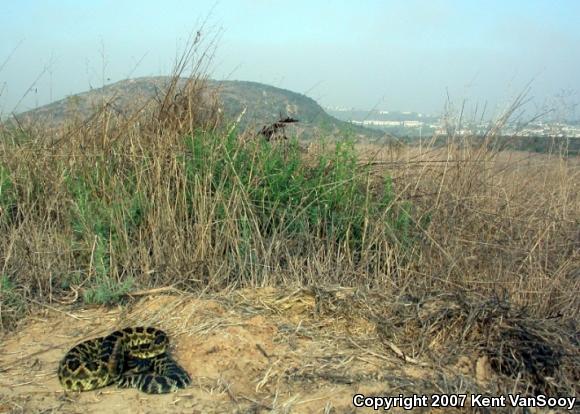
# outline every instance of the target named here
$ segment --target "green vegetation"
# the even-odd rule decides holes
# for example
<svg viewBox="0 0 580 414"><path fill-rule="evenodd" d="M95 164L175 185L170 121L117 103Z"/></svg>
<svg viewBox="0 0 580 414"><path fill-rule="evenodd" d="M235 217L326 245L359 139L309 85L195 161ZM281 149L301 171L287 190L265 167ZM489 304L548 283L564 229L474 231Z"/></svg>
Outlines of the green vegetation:
<svg viewBox="0 0 580 414"><path fill-rule="evenodd" d="M532 136L494 136L491 141L497 150L505 151L507 150L533 152L543 154L557 154L568 157L578 156L580 153L580 138L558 137ZM463 145L467 143L472 146L489 145L489 137L483 136L472 136ZM448 143L448 139L444 134L434 140L433 145L441 147L445 147ZM417 142L416 137L403 137L403 141L410 144Z"/></svg>
<svg viewBox="0 0 580 414"><path fill-rule="evenodd" d="M580 155L580 138L573 138L561 137L549 138L541 136L531 136L529 137L502 137L500 140L500 144L505 148L521 151L525 151L548 154L556 153L568 156L576 156Z"/></svg>
<svg viewBox="0 0 580 414"><path fill-rule="evenodd" d="M499 374L518 375L531 358L517 339L513 349L499 354L495 350L505 346L503 334L505 315L521 328L521 309L528 309L539 322L554 324L554 315L562 315L563 338L573 338L578 312L578 266L577 231L580 214L576 160L556 152L534 164L529 154L500 153L501 137L487 136L485 145L463 137L446 137L443 145L415 148L399 143L382 148L356 144L356 130L345 128L339 141L319 140L306 154L297 141L272 142L220 126L217 113L191 106L202 93L193 89L182 94L167 90L168 102L128 120L105 107L88 125L77 119L57 132L3 128L0 132L0 302L0 330L10 329L33 308L52 301L104 305L122 303L133 290L170 286L189 292L228 292L245 287L307 288L320 293L327 287L353 287L352 295L379 332L404 342L410 331L416 341L405 349L427 350L436 338L471 351L487 345L497 362L516 354L516 368L495 367ZM338 319L357 311L346 300L316 295L316 308L326 299ZM318 126L330 133L334 126L323 119ZM392 307L394 313L376 313L384 304ZM564 379L562 389L570 390L571 379ZM446 335L451 326L458 334L457 338ZM526 330L516 334L527 342ZM477 341L467 333L478 331Z"/></svg>
<svg viewBox="0 0 580 414"><path fill-rule="evenodd" d="M89 270L94 273L82 296L86 303L112 303L118 300L133 287L133 280L130 276L123 281L116 281L111 271L111 251L122 252L130 248L126 241L134 238L137 230L143 219L146 208L144 195L136 191L134 177L127 177L122 181L118 180L120 171L103 159L97 159L94 167L73 175L65 171L65 182L71 197L70 224L73 230L73 249L83 251L82 246L92 245Z"/></svg>
<svg viewBox="0 0 580 414"><path fill-rule="evenodd" d="M323 250L347 255L357 265L378 266L377 256L393 254L380 248L384 243L411 254L413 241L412 203L397 201L388 173L377 186L369 168L361 167L352 141L346 140L330 145L309 161L304 158L296 139L284 145L272 145L262 140L241 141L236 133L227 134L217 131L198 132L178 137L166 147L139 145L138 152L125 141L100 146L89 138L64 143L56 152L38 152L38 142L13 144L11 139L5 139L3 149L8 161L0 163L0 226L3 234L31 231L27 243L54 253L35 264L45 268L44 274L60 275L49 280L30 269L22 274L17 263L27 262L26 249L15 255L6 254L5 268L18 284L38 286L57 295L71 289L80 290L85 303L108 304L117 302L133 288L169 282L179 284L185 289L196 289L198 285L183 275L183 271L199 258L191 257L202 250L227 267L209 281L216 287L263 284L272 277L264 269L275 267L284 270L289 260L308 259L314 252ZM6 281L4 290L13 288Z"/></svg>
<svg viewBox="0 0 580 414"><path fill-rule="evenodd" d="M1 214L0 216L0 220L4 221L8 221L12 219L10 212L11 213L15 209L17 204L16 201L14 186L11 178L6 168L0 164L0 210Z"/></svg>
<svg viewBox="0 0 580 414"><path fill-rule="evenodd" d="M369 169L359 168L359 162L352 141L337 142L332 152L319 154L314 166L306 164L301 155L298 143L294 140L287 146L271 146L265 141L254 141L247 145L241 145L234 134L221 141L219 136L208 134L200 134L185 140L189 151L183 159L189 186L188 200L191 205L195 192L194 183L199 180L208 182L214 193L219 191L223 196L217 208L224 220L229 201L240 193L246 198L241 207L243 220L238 221L242 235L251 229L262 237L268 238L282 234L287 238L295 241L306 242L313 237L323 238L328 242L339 246L344 244L357 251L370 247L378 240L365 238L369 232L382 232L383 237L390 236L392 241L403 240L408 241L410 236L409 205L405 204L401 209L394 205L394 195L389 176L385 177L386 185L371 193ZM371 216L379 220L368 221Z"/></svg>

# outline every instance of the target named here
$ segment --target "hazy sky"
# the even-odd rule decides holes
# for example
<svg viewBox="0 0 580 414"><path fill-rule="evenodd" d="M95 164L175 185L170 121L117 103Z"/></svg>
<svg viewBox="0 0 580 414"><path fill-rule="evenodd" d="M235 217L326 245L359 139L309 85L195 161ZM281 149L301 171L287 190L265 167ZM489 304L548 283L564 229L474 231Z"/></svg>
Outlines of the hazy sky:
<svg viewBox="0 0 580 414"><path fill-rule="evenodd" d="M458 104L465 99L472 105L488 103L488 110L503 108L531 79L533 101L528 110L532 112L547 102L551 105L563 96L567 105L580 100L580 0L575 0L422 0L389 1L243 0L217 1L189 0L0 0L0 113L18 112L79 92L130 77L168 74L187 37L207 17L211 36L220 33L218 46L212 68L212 77L257 81L307 94L324 105L436 113L442 110L448 91L452 101Z"/></svg>

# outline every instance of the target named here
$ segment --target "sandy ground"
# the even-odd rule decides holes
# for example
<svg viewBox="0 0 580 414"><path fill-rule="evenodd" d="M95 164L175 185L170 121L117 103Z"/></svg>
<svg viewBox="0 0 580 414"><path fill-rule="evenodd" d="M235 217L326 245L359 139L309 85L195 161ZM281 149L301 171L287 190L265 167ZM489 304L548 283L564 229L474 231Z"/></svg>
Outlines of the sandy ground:
<svg viewBox="0 0 580 414"><path fill-rule="evenodd" d="M306 291L282 292L270 289L237 292L227 297L202 299L180 294L156 294L137 297L128 305L110 308L101 307L81 308L71 306L43 307L15 332L0 337L0 413L266 413L336 413L375 412L370 409L354 409L352 402L353 394L378 395L421 392L437 392L441 383L473 384L487 380L485 367L478 369L476 363L464 358L451 367L424 366L404 361L378 341L374 326L367 321L324 316L317 312L314 297ZM148 395L133 389L118 389L114 386L82 393L63 392L56 375L58 362L70 347L84 340L100 336L119 328L136 325L152 325L167 331L172 342L172 354L191 375L193 382L189 388L167 395ZM388 412L406 412L400 408ZM430 412L429 408L415 412Z"/></svg>

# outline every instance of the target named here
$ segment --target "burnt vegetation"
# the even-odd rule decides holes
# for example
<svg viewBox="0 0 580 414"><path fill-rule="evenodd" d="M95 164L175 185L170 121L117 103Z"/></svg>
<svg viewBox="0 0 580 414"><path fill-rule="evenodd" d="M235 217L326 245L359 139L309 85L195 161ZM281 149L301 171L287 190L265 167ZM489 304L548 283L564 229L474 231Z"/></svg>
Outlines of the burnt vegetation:
<svg viewBox="0 0 580 414"><path fill-rule="evenodd" d="M290 124L299 122L299 120L288 116L284 117L280 116L280 119L272 124L263 126L259 131L259 135L263 136L266 141L269 142L273 140L280 139L287 140L288 138L286 135L285 130L287 125Z"/></svg>

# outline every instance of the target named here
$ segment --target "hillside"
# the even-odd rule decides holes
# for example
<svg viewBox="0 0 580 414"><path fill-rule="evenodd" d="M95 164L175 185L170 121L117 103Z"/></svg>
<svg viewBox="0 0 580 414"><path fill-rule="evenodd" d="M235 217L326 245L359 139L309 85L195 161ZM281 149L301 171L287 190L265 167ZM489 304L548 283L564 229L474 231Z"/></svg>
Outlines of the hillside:
<svg viewBox="0 0 580 414"><path fill-rule="evenodd" d="M250 130L257 131L264 125L276 121L280 115L298 118L300 122L288 130L288 134L307 140L320 135L337 137L342 134L353 136L358 140L376 139L382 137L382 133L358 126L352 125L328 115L316 101L302 94L260 83L244 81L221 81L209 80L208 97L211 92L217 93L224 116L223 121L227 124L234 122L243 113L238 125L240 131ZM150 101L161 98L170 78L166 77L144 77L124 80L96 89L80 93L52 103L17 115L19 120L31 120L49 126L58 126L71 117L87 118L106 101L117 111L127 116L143 107ZM185 79L181 79L179 86L185 84Z"/></svg>
<svg viewBox="0 0 580 414"><path fill-rule="evenodd" d="M206 90L169 97L166 111L117 123L146 96L139 81L118 84L107 109L85 125L68 125L54 132L0 129L0 299L0 412L21 413L179 412L298 413L353 413L353 395L490 396L516 395L556 397L574 409L570 396L578 395L579 274L578 231L580 220L579 159L554 155L525 154L464 145L464 136L450 136L447 146L388 147L343 144L309 147L307 154L293 146L267 144L204 128L204 99L212 97ZM159 397L110 387L78 394L65 391L57 376L59 362L75 344L130 326L153 326L166 332L171 341L170 352L193 379L190 387ZM321 115L309 119L305 106L290 107L300 95L232 82L232 90L243 86L257 94L236 94L222 84L222 114L238 103L249 126L257 116L277 116L276 104L306 120L312 129L332 120ZM86 116L100 95L76 95L42 116ZM481 412L481 407L450 399L448 412ZM508 405L493 412L521 413ZM155 84L149 83L151 97L157 94ZM261 106L275 112L255 112ZM191 115L199 109L199 121Z"/></svg>

